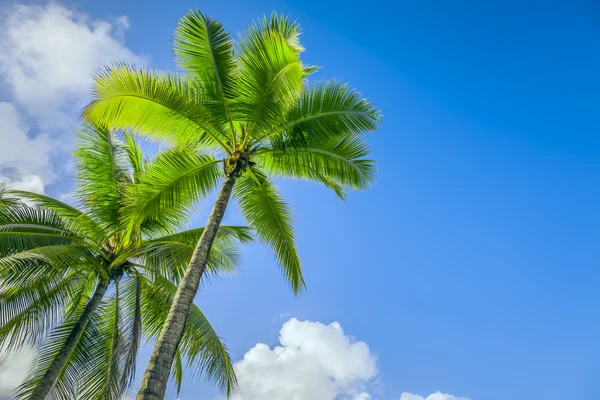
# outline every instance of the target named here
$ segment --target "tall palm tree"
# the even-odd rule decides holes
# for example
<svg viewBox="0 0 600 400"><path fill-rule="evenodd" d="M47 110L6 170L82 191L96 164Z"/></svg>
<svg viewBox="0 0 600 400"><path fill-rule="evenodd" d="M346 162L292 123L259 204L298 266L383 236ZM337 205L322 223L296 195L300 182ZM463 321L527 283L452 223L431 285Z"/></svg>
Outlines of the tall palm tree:
<svg viewBox="0 0 600 400"><path fill-rule="evenodd" d="M183 164L197 161L198 157L186 150L170 149L145 162L138 146L130 135L125 135L125 142L119 140L106 129L87 127L82 130L76 152L79 209L49 197L28 192L0 190L0 345L16 351L24 344L37 345L40 354L25 382L15 391L15 399L85 399L120 400L132 382L140 339L157 340L179 283L204 228L176 232L183 223L194 204L181 181L169 182L169 168L174 160ZM179 388L184 365L201 370L229 394L235 386L236 380L228 352L199 308L192 304L171 373ZM238 243L250 240L247 229L240 227L220 227L206 267L213 273L235 270ZM150 184L159 178L167 186L155 187L156 192L167 191L177 198L170 209L152 209L152 215L136 219L132 226L126 218L132 203L146 184ZM34 208L15 200L38 203Z"/></svg>
<svg viewBox="0 0 600 400"><path fill-rule="evenodd" d="M246 220L264 243L272 249L294 291L299 292L304 286L300 260L296 250L290 210L272 181L273 177L286 177L316 181L333 190L343 199L345 188L362 189L368 188L374 178L374 163L366 158L370 153L364 134L378 127L380 112L359 93L337 81L308 82L307 77L317 69L301 62L300 25L274 13L253 24L235 43L219 22L196 11L191 11L180 20L175 32L175 58L183 74L154 72L120 65L108 69L96 77L93 102L84 110L83 118L195 150L205 160L203 165L182 165L177 172L186 180L191 175L198 177L197 191L203 194L212 190L221 182L216 201L170 310L168 319L156 344L137 399L154 400L163 398L169 373L193 299L205 270L209 252L231 196L235 197ZM130 221L146 216L147 200L139 197L136 210L130 214ZM168 207L176 199L164 196L152 198Z"/></svg>

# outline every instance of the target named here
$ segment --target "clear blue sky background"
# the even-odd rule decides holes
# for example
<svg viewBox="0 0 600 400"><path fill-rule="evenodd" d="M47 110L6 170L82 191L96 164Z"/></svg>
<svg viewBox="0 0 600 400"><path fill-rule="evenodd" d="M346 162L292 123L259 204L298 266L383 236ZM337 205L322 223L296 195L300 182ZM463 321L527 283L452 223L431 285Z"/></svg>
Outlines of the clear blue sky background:
<svg viewBox="0 0 600 400"><path fill-rule="evenodd" d="M150 55L152 67L174 69L171 44L173 28L182 13L195 6L222 21L230 32L242 31L251 20L275 9L295 16L304 27L305 61L324 66L318 77L336 77L348 81L383 109L384 126L370 138L379 168L377 183L371 191L351 194L346 205L320 187L285 181L281 186L295 210L298 242L305 266L308 291L297 299L290 293L269 253L256 246L245 251L243 271L236 278L213 281L199 296L200 303L237 358L258 342L275 343L283 314L324 322L339 321L347 332L368 343L378 356L383 387L379 399L397 399L402 391L427 394L438 390L479 400L552 400L600 398L600 245L600 3L593 1L534 2L430 1L412 2L350 1L122 1L107 0L100 2L65 2L99 18L128 15L132 28L126 35L128 48ZM182 398L199 398L213 391L187 383ZM226 220L239 221L233 208Z"/></svg>

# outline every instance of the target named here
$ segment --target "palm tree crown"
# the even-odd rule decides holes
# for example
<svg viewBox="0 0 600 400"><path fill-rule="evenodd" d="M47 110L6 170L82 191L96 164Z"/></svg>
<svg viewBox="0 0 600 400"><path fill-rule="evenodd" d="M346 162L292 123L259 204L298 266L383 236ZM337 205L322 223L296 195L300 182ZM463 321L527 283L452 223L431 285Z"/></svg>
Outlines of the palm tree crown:
<svg viewBox="0 0 600 400"><path fill-rule="evenodd" d="M148 206L148 215L131 224L126 217L133 198L139 195L142 185L159 177L169 183L161 164L164 159L178 159L182 164L196 158L185 150L172 149L148 161L143 159L140 149L131 136L125 134L123 142L104 128L88 126L81 131L77 151L77 208L49 197L28 192L2 190L0 194L0 343L13 351L28 343L38 346L39 356L28 377L15 393L15 398L96 399L120 400L133 379L140 338L154 340L158 338L185 267L204 228L178 232L193 204L184 196L166 212ZM184 366L198 368L230 394L237 383L228 352L200 310L192 306L171 373L179 387ZM241 227L221 227L211 253L207 270L215 273L235 270L237 258L237 243L250 240L248 230ZM175 196L182 189L175 183L169 188ZM35 207L21 203L17 198L36 203Z"/></svg>
<svg viewBox="0 0 600 400"><path fill-rule="evenodd" d="M306 78L317 69L301 63L300 26L277 13L261 20L244 33L235 44L220 23L198 12L190 12L182 18L175 32L175 57L184 74L161 73L119 65L96 76L95 99L84 111L84 118L172 143L185 148L193 147L203 156L196 165L183 165L177 170L183 179L190 180L193 173L199 183L189 195L201 195L215 188L219 178L232 174L240 175L235 194L247 222L255 228L260 239L273 249L294 290L299 291L303 285L299 257L296 253L289 209L272 182L272 177L287 177L317 181L334 190L341 198L345 197L344 188L365 189L371 184L374 176L374 163L366 158L370 152L363 134L378 127L379 113L375 107L350 87L337 81L309 82ZM159 200L168 208L174 199L165 197ZM145 214L132 213L132 219Z"/></svg>
<svg viewBox="0 0 600 400"><path fill-rule="evenodd" d="M222 185L206 226L179 286L166 323L156 344L138 394L137 400L158 400L164 397L167 379L193 298L206 268L209 253L231 196L235 198L245 219L261 241L271 248L294 292L298 292L305 287L300 260L296 249L290 209L273 183L273 178L282 177L315 181L331 189L341 198L345 199L345 189L366 189L374 179L374 166L364 134L378 127L380 114L376 107L347 85L335 80L309 82L308 77L318 69L302 63L301 27L286 17L275 13L256 22L234 42L219 22L197 11L190 11L180 21L176 29L174 47L176 60L183 73L157 72L120 65L107 69L96 77L93 100L82 113L85 120L170 143L175 148L189 150L195 155L186 161L164 158L163 168L169 172L144 187L137 198L129 204L128 224L134 228L142 218L153 218L158 210L168 213L179 202L182 191L176 193L166 189L165 177L186 189L186 198L192 201Z"/></svg>

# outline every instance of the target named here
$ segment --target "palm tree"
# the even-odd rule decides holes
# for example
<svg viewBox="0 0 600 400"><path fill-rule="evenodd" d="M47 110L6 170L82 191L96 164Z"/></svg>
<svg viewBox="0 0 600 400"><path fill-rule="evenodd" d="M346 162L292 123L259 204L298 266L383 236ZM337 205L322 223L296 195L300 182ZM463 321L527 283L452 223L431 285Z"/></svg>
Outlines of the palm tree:
<svg viewBox="0 0 600 400"><path fill-rule="evenodd" d="M194 150L205 159L203 165L181 165L178 172L182 179L197 177L199 194L210 192L221 182L220 189L204 231L177 291L168 319L156 344L137 399L154 400L163 398L169 373L189 310L206 267L209 252L231 196L236 199L245 218L262 242L272 249L294 291L299 292L304 286L300 260L296 250L290 210L272 180L277 177L304 179L318 182L333 190L343 199L346 188L365 189L371 185L374 175L374 163L366 158L370 153L364 134L378 127L380 112L359 93L337 80L310 82L306 78L318 68L301 63L300 25L274 13L253 24L235 44L219 22L196 11L191 11L180 20L175 33L175 58L183 74L157 72L120 65L107 69L96 77L93 100L84 111L83 118ZM131 222L146 216L146 199L139 199L138 206L130 215ZM164 196L156 199L168 207L177 199Z"/></svg>
<svg viewBox="0 0 600 400"><path fill-rule="evenodd" d="M199 157L186 150L171 149L145 162L139 147L130 135L125 135L125 143L106 130L98 127L87 127L82 130L76 152L79 209L49 197L28 192L0 190L0 345L16 351L24 344L37 345L39 356L25 382L15 391L15 399L87 399L120 400L132 382L140 339L154 340L158 338L186 266L204 229L175 231L185 220L194 204L181 181L169 183L167 164L196 162ZM236 380L229 354L199 308L192 304L171 373L180 388L183 366L198 368L229 394L236 387ZM248 230L242 227L220 227L206 267L213 273L235 270L238 243L250 240ZM151 216L136 219L135 225L124 225L125 218L146 184L150 184L158 178L167 186L153 188L159 192L167 189L173 197L180 197L169 210L149 209ZM18 199L36 203L35 208L22 203Z"/></svg>

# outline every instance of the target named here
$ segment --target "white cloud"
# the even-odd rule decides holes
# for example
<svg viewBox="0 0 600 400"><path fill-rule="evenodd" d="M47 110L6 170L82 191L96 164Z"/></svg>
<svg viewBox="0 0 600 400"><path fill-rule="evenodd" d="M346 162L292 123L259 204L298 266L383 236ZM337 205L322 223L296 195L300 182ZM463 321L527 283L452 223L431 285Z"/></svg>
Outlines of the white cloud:
<svg viewBox="0 0 600 400"><path fill-rule="evenodd" d="M458 397L448 394L444 394L440 392L433 393L426 397L406 392L401 394L400 400L471 400L464 397Z"/></svg>
<svg viewBox="0 0 600 400"><path fill-rule="evenodd" d="M0 128L0 168L0 175L4 177L3 181L10 183L14 181L22 181L21 187L33 184L35 180L45 179L49 180L53 178L51 171L48 167L50 163L53 146L52 142L48 135L39 135L31 138L27 134L28 129L14 105L7 102L0 102L0 120L3 124ZM38 179L26 178L26 176L36 176ZM34 185L39 188L39 184Z"/></svg>
<svg viewBox="0 0 600 400"><path fill-rule="evenodd" d="M44 184L52 183L60 171L68 167L70 160L69 154L77 128L77 121L82 108L90 99L93 72L104 66L116 62L143 63L143 58L127 48L123 41L125 31L130 27L127 16L118 17L110 21L94 19L85 14L68 9L57 3L50 3L44 6L14 5L0 12L0 86L9 101L0 102L0 144L0 180L19 187L42 191Z"/></svg>
<svg viewBox="0 0 600 400"><path fill-rule="evenodd" d="M0 183L5 183L10 187L14 189L27 191L42 194L44 194L44 184L41 178L37 175L28 175L19 180L12 180L7 177L0 176Z"/></svg>
<svg viewBox="0 0 600 400"><path fill-rule="evenodd" d="M235 366L240 385L240 393L233 396L233 400L332 400L340 398L366 400L371 397L366 393L361 393L360 389L377 373L375 358L366 343L355 340L344 333L340 324L336 322L326 325L316 322L302 321L292 318L281 327L279 340L281 345L271 349L268 345L259 343L244 355L243 360L237 362Z"/></svg>
<svg viewBox="0 0 600 400"><path fill-rule="evenodd" d="M0 73L11 89L16 102L25 107L33 115L49 117L49 113L55 113L65 106L75 106L79 108L86 102L90 92L93 72L98 68L114 62L142 63L142 58L130 51L122 42L124 31L130 27L126 16L119 17L112 21L94 20L87 15L70 10L56 3L51 3L45 6L35 6L15 5L5 16L0 42L0 46L3 56L0 60Z"/></svg>
<svg viewBox="0 0 600 400"><path fill-rule="evenodd" d="M20 351L10 355L6 358L2 356L2 352L0 348L0 397L7 396L10 392L21 384L25 378L30 366L30 364L36 355L36 351L31 347L23 347Z"/></svg>

